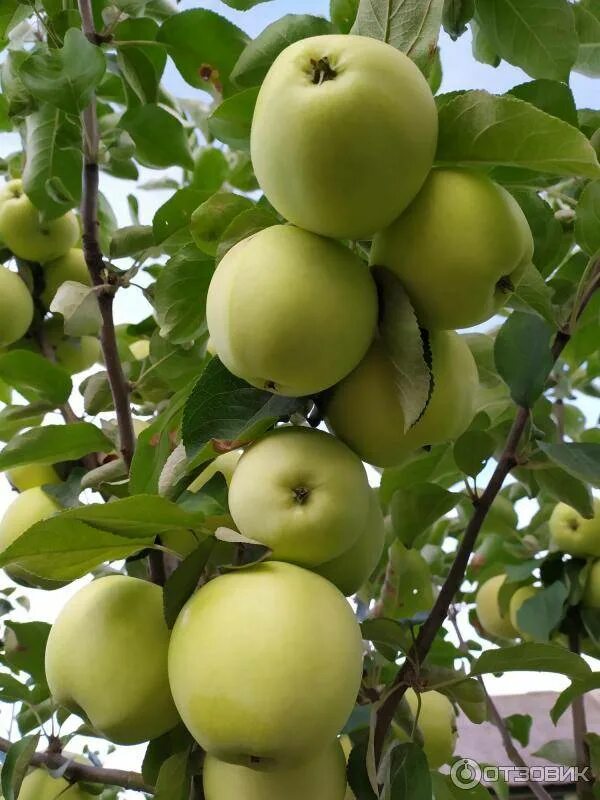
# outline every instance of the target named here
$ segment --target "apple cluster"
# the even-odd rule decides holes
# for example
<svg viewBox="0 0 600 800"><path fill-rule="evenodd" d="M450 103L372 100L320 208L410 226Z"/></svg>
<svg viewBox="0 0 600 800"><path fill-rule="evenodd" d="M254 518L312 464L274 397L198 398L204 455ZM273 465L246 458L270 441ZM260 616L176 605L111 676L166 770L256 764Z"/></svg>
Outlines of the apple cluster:
<svg viewBox="0 0 600 800"><path fill-rule="evenodd" d="M35 302L45 315L61 285L68 280L89 286L90 278L82 250L76 246L80 238L79 223L74 213L70 212L52 220L44 220L24 191L21 179L13 179L0 188L0 242L8 248L18 260L41 265L43 287L34 300L28 284L18 274L0 266L0 349L18 343L19 349L40 350L35 339L23 339L34 321ZM100 346L97 337L86 335L77 337L65 336L61 315L51 315L41 321L41 338L47 343L44 352L51 348L55 360L71 374L83 372L100 359Z"/></svg>

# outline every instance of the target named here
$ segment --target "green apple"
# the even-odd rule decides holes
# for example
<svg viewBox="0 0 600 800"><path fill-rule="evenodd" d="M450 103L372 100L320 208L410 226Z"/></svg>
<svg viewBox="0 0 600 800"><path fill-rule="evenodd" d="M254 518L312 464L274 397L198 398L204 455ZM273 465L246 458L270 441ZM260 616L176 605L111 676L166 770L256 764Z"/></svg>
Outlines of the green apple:
<svg viewBox="0 0 600 800"><path fill-rule="evenodd" d="M498 597L500 590L506 579L506 575L497 575L484 582L480 587L476 596L476 606L477 616L483 630L494 637L503 638L513 638L519 634L511 622L509 613L502 614L500 608Z"/></svg>
<svg viewBox="0 0 600 800"><path fill-rule="evenodd" d="M437 113L430 88L415 64L394 47L372 38L346 35L325 35L298 41L283 51L273 63L260 89L251 129L251 155L256 177L267 198L283 217L303 228L332 238L365 239L390 223L407 207L419 190L432 166L437 140Z"/></svg>
<svg viewBox="0 0 600 800"><path fill-rule="evenodd" d="M22 466L16 467L7 471L6 476L11 485L20 492L45 485L55 485L60 483L61 481L55 470L51 465L41 464L28 464Z"/></svg>
<svg viewBox="0 0 600 800"><path fill-rule="evenodd" d="M93 726L111 741L120 744L141 743L164 734L177 724L178 718L169 687L167 668L169 633L163 615L162 589L150 582L122 575L111 575L94 581L77 592L62 609L51 630L46 649L46 677L55 702L87 717Z"/></svg>
<svg viewBox="0 0 600 800"><path fill-rule="evenodd" d="M398 465L413 451L425 446L433 445L457 438L466 430L474 415L474 399L479 380L477 368L470 350L459 334L448 331L433 331L430 337L433 377L433 391L428 405L423 415L414 426L405 432L404 415L396 387L397 373L380 340L375 340L365 358L351 374L333 389L326 401L325 416L330 430L347 444L366 462L381 467Z"/></svg>
<svg viewBox="0 0 600 800"><path fill-rule="evenodd" d="M600 609L600 559L592 564L587 580L584 594L582 600L582 605L588 608Z"/></svg>
<svg viewBox="0 0 600 800"><path fill-rule="evenodd" d="M52 516L61 510L59 504L39 487L33 487L21 492L10 504L6 510L0 522L0 552L4 551L27 530L35 524ZM28 587L35 588L51 589L60 588L63 584L59 582L40 578L16 563L5 568L6 574L15 582Z"/></svg>
<svg viewBox="0 0 600 800"><path fill-rule="evenodd" d="M288 396L301 396L317 393L335 384L355 367L367 351L375 330L377 314L377 295L374 281L364 263L354 254L342 245L291 226L276 225L263 230L235 245L220 262L210 284L207 300L207 320L211 340L220 359L231 372L257 387Z"/></svg>
<svg viewBox="0 0 600 800"><path fill-rule="evenodd" d="M337 738L308 761L281 768L268 770L256 770L240 765L227 763L209 755L205 758L203 770L204 800L344 800L346 787L345 755Z"/></svg>
<svg viewBox="0 0 600 800"><path fill-rule="evenodd" d="M290 564L272 561L225 574L203 585L183 608L174 628L169 649L169 676L174 699L185 725L206 752L228 762L255 767L299 764L322 751L335 738L353 709L362 676L362 645L360 627L347 601L331 583L312 572Z"/></svg>
<svg viewBox="0 0 600 800"><path fill-rule="evenodd" d="M44 272L45 288L40 298L48 309L60 286L67 281L72 281L91 286L91 280L83 252L80 248L72 248L63 255L44 264Z"/></svg>
<svg viewBox="0 0 600 800"><path fill-rule="evenodd" d="M43 221L38 210L24 193L21 180L16 179L5 184L0 192L0 237L15 256L22 259L42 263L60 257L76 244L80 236L79 226L76 216L71 212L51 221Z"/></svg>
<svg viewBox="0 0 600 800"><path fill-rule="evenodd" d="M33 770L24 778L19 794L19 800L94 800L97 796L86 792L76 784L72 785L64 778L53 778L45 769L38 768Z"/></svg>
<svg viewBox="0 0 600 800"><path fill-rule="evenodd" d="M506 301L533 256L533 239L526 218L512 195L482 173L456 169L436 169L431 174L420 193L404 214L374 238L371 254L371 264L388 267L397 274L409 295L422 326L429 329L449 329L470 327L489 319Z"/></svg>
<svg viewBox="0 0 600 800"><path fill-rule="evenodd" d="M405 696L413 716L418 717L418 724L423 736L423 747L431 769L436 769L449 762L454 752L457 736L456 713L452 704L446 696L434 690L427 691L420 694L420 709L419 700L413 689L409 688L406 692Z"/></svg>
<svg viewBox="0 0 600 800"><path fill-rule="evenodd" d="M11 344L22 338L29 328L33 319L34 307L31 295L25 283L17 273L10 271L7 267L0 266L0 346Z"/></svg>
<svg viewBox="0 0 600 800"><path fill-rule="evenodd" d="M229 492L229 510L237 527L243 535L267 545L272 551L273 558L312 567L337 557L354 544L365 529L369 509L371 492L364 467L358 457L340 441L325 432L306 427L285 426L277 429L250 446L241 458L233 475Z"/></svg>
<svg viewBox="0 0 600 800"><path fill-rule="evenodd" d="M102 354L99 340L93 336L85 335L80 337L64 337L55 347L56 359L58 364L62 366L71 374L77 374L90 368L100 360Z"/></svg>
<svg viewBox="0 0 600 800"><path fill-rule="evenodd" d="M372 490L366 524L355 543L337 557L331 560L313 567L313 570L333 583L346 596L353 595L369 578L379 562L384 546L384 520L377 495Z"/></svg>
<svg viewBox="0 0 600 800"><path fill-rule="evenodd" d="M518 615L524 603L538 594L539 589L532 586L525 586L516 590L511 597L509 604L509 613L510 623L523 641L529 641L534 640L532 636L521 629L518 624Z"/></svg>
<svg viewBox="0 0 600 800"><path fill-rule="evenodd" d="M594 515L592 519L585 519L578 511L562 502L556 505L550 517L549 524L553 549L564 552L576 557L600 557L600 499L595 498L593 503L594 509Z"/></svg>

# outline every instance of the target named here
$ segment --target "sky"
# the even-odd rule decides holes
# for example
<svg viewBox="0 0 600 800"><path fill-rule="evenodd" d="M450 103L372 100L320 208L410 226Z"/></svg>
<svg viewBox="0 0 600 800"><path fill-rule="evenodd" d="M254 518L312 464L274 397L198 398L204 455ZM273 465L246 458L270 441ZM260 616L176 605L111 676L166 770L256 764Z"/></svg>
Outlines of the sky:
<svg viewBox="0 0 600 800"><path fill-rule="evenodd" d="M530 80L522 71L503 62L497 69L476 62L471 55L470 35L466 34L455 43L443 34L441 41L441 52L444 75L441 92L463 89L484 89L497 93L503 93L515 85ZM251 36L255 36L270 23L288 13L302 13L328 16L329 3L324 0L273 0L257 6L246 12L233 11L218 0L210 2L195 2L185 0L179 4L181 9L194 8L210 9L226 16ZM547 675L533 675L529 673L514 673L500 678L490 678L487 683L492 693L507 693L562 688L567 684L565 679ZM24 618L52 621L66 600L76 591L77 584L65 589L50 593L32 590L28 594L31 604L31 616L23 615ZM119 293L116 306L117 322L136 321L144 318L150 311L139 290L132 288ZM131 224L126 198L132 187L130 183L103 176L101 187L115 210L120 225ZM597 81L573 74L571 84L578 107L598 107L600 100ZM159 191L138 191L141 224L150 224L155 210L168 199L170 193ZM139 768L144 747L120 748L106 759L106 764L131 769ZM196 98L202 94L185 83L169 61L164 79L167 90L174 96ZM15 136L0 133L0 157L14 150L18 143ZM11 498L10 488L4 478L0 477L0 513ZM143 170L143 179L158 178L159 170ZM520 508L524 521L532 508L524 503ZM125 797L140 797L135 793L128 793ZM75 397L74 406L80 408L80 402ZM598 408L590 411L597 417Z"/></svg>

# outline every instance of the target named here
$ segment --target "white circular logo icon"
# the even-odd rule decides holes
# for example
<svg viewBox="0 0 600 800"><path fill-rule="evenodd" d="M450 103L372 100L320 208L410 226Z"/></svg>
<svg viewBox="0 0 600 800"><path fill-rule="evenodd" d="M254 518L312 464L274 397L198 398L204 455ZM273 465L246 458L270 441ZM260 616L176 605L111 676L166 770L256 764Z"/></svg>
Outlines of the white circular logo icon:
<svg viewBox="0 0 600 800"><path fill-rule="evenodd" d="M463 758L454 763L451 769L450 774L452 782L456 787L467 790L475 787L481 782L482 774L480 766L474 760L467 758Z"/></svg>

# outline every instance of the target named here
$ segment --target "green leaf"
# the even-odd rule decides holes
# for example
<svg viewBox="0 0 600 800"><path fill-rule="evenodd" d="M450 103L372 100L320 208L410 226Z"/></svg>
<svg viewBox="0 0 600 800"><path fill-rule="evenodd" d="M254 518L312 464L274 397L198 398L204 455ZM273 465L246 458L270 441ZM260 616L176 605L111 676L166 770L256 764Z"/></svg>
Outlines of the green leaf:
<svg viewBox="0 0 600 800"><path fill-rule="evenodd" d="M517 623L519 629L540 641L549 641L551 633L557 629L563 617L565 603L569 593L565 584L559 580L540 590L533 597L529 598L522 604L517 613Z"/></svg>
<svg viewBox="0 0 600 800"><path fill-rule="evenodd" d="M0 441L7 442L11 439L21 430L25 428L38 426L42 423L44 414L48 411L53 410L53 405L45 403L35 403L37 404L17 405L8 405L0 410Z"/></svg>
<svg viewBox="0 0 600 800"><path fill-rule="evenodd" d="M193 188L206 192L208 196L215 192L219 191L226 180L230 172L230 165L226 156L222 150L216 147L205 147L195 154L194 172L192 178L192 184Z"/></svg>
<svg viewBox="0 0 600 800"><path fill-rule="evenodd" d="M28 688L14 677L9 674L4 673L0 673L0 702L9 703L13 704L19 702L29 703L31 694Z"/></svg>
<svg viewBox="0 0 600 800"><path fill-rule="evenodd" d="M513 399L519 405L530 409L543 391L554 362L551 352L550 343L554 330L548 323L537 316L521 312L513 312L500 330L496 338L494 349L495 364L499 374L508 385Z"/></svg>
<svg viewBox="0 0 600 800"><path fill-rule="evenodd" d="M581 195L576 208L575 235L577 243L588 255L593 256L600 250L600 181L593 181L586 186Z"/></svg>
<svg viewBox="0 0 600 800"><path fill-rule="evenodd" d="M130 134L136 145L136 158L144 165L156 168L178 165L188 169L193 169L193 161L190 151L186 133L179 119L162 107L154 104L148 104L128 110L120 120L120 126Z"/></svg>
<svg viewBox="0 0 600 800"><path fill-rule="evenodd" d="M258 206L244 211L237 215L227 227L222 235L217 248L217 262L221 260L226 253L237 243L259 231L272 226L278 224L278 220L272 212Z"/></svg>
<svg viewBox="0 0 600 800"><path fill-rule="evenodd" d="M193 211L211 195L209 193L192 187L185 187L175 192L156 212L153 219L153 228L155 241L159 244L175 234L188 227Z"/></svg>
<svg viewBox="0 0 600 800"><path fill-rule="evenodd" d="M117 229L112 236L110 242L110 248L109 252L111 257L116 259L125 257L138 255L154 246L154 234L152 226L134 225Z"/></svg>
<svg viewBox="0 0 600 800"><path fill-rule="evenodd" d="M208 119L208 128L212 136L236 150L249 151L250 147L250 136L252 119L258 95L259 87L254 87L238 93L222 102L212 113Z"/></svg>
<svg viewBox="0 0 600 800"><path fill-rule="evenodd" d="M100 82L106 69L105 57L102 49L91 43L79 29L71 28L66 33L63 47L44 52L40 50L34 51L21 65L20 76L28 91L40 101L72 114L77 114L89 105L95 88Z"/></svg>
<svg viewBox="0 0 600 800"><path fill-rule="evenodd" d="M501 165L519 167L552 174L596 178L600 176L600 167L594 148L581 132L564 122L541 111L528 103L511 96L495 96L483 91L467 91L449 99L439 110L440 132L438 142L437 161L441 163L481 166Z"/></svg>
<svg viewBox="0 0 600 800"><path fill-rule="evenodd" d="M577 57L578 43L573 12L567 0L539 0L518 5L510 0L476 0L476 17L478 24L499 56L514 65L520 67L534 78L545 78L566 81Z"/></svg>
<svg viewBox="0 0 600 800"><path fill-rule="evenodd" d="M460 494L450 492L435 483L422 483L414 485L407 489L397 489L392 498L390 505L393 532L406 546L410 547L418 536L425 530L455 507L461 498Z"/></svg>
<svg viewBox="0 0 600 800"><path fill-rule="evenodd" d="M245 11L250 9L257 5L261 4L265 2L269 2L271 0L222 0L226 5L236 10Z"/></svg>
<svg viewBox="0 0 600 800"><path fill-rule="evenodd" d="M533 719L530 715L524 714L514 714L504 718L504 722L511 737L520 743L522 747L527 747L529 743L530 734L532 727Z"/></svg>
<svg viewBox="0 0 600 800"><path fill-rule="evenodd" d="M252 202L246 197L228 192L218 192L196 208L191 217L191 233L198 248L208 255L216 256L219 242L227 228L240 213L254 207Z"/></svg>
<svg viewBox="0 0 600 800"><path fill-rule="evenodd" d="M474 477L482 471L493 454L496 447L496 441L488 432L477 430L468 430L455 442L453 450L454 459L459 469L467 475Z"/></svg>
<svg viewBox="0 0 600 800"><path fill-rule="evenodd" d="M0 471L27 464L52 464L62 461L75 460L94 451L109 452L114 449L114 445L95 425L85 422L79 422L66 425L47 425L41 428L34 428L16 436L6 444L0 455Z"/></svg>
<svg viewBox="0 0 600 800"><path fill-rule="evenodd" d="M1 84L3 95L7 99L9 117L17 117L26 116L35 110L37 103L21 79L20 74L20 69L23 62L27 57L27 53L23 51L9 51L0 68Z"/></svg>
<svg viewBox="0 0 600 800"><path fill-rule="evenodd" d="M417 744L412 741L395 746L392 751L390 761L390 767L388 788L390 800L432 800L432 787L431 776L424 750Z"/></svg>
<svg viewBox="0 0 600 800"><path fill-rule="evenodd" d="M229 373L217 358L213 358L208 364L192 391L185 406L182 429L182 439L189 457L194 457L213 441L236 443L250 441L260 433L265 431L281 418L287 417L303 406L298 399L279 396L255 388Z"/></svg>
<svg viewBox="0 0 600 800"><path fill-rule="evenodd" d="M191 244L171 258L159 273L155 286L154 302L157 320L160 327L160 334L174 343L183 343L195 340L206 331L205 310L208 289L214 270L214 261Z"/></svg>
<svg viewBox="0 0 600 800"><path fill-rule="evenodd" d="M189 748L184 751L175 754L167 759L161 766L156 785L154 800L188 800L190 793L190 788L191 778L188 765L190 755Z"/></svg>
<svg viewBox="0 0 600 800"><path fill-rule="evenodd" d="M330 16L333 23L341 33L345 34L349 33L356 19L359 4L359 0L330 0Z"/></svg>
<svg viewBox="0 0 600 800"><path fill-rule="evenodd" d="M382 653L388 660L393 661L397 658L398 654L408 652L412 644L411 628L409 624L385 617L368 618L361 623L362 638L372 642L378 651Z"/></svg>
<svg viewBox="0 0 600 800"><path fill-rule="evenodd" d="M472 36L472 49L473 57L479 62L491 66L495 68L500 64L501 60L490 41L478 24L476 19L472 19L470 24Z"/></svg>
<svg viewBox="0 0 600 800"><path fill-rule="evenodd" d="M488 788L481 783L477 783L471 788L465 788L456 785L456 778L441 773L437 771L432 771L431 776L434 792L434 796L436 800L489 800L490 794ZM473 765L463 767L465 772L459 771L458 776L462 777L464 773L465 782L469 785L475 774Z"/></svg>
<svg viewBox="0 0 600 800"><path fill-rule="evenodd" d="M62 215L78 204L81 196L81 176L82 168L81 131L79 121L76 117L68 116L49 105L43 105L39 110L28 117L26 123L26 147L27 157L23 174L23 187L30 200L42 213L44 218L53 219Z"/></svg>
<svg viewBox="0 0 600 800"><path fill-rule="evenodd" d="M489 673L519 671L546 672L561 674L574 679L585 679L591 674L591 667L579 656L558 645L542 643L526 643L487 651L472 663L471 676L482 675Z"/></svg>
<svg viewBox="0 0 600 800"><path fill-rule="evenodd" d="M67 401L72 390L72 382L70 376L63 368L32 352L21 350L12 350L0 356L0 378L30 401L40 401L59 406Z"/></svg>
<svg viewBox="0 0 600 800"><path fill-rule="evenodd" d="M579 51L574 69L579 72L592 77L598 77L600 73L600 3L596 0L583 0L573 7L579 43Z"/></svg>
<svg viewBox="0 0 600 800"><path fill-rule="evenodd" d="M553 291L545 282L537 267L533 264L529 264L525 269L513 294L509 299L507 305L518 310L526 310L531 309L536 312L545 320L552 325L556 325L556 316L552 302Z"/></svg>
<svg viewBox="0 0 600 800"><path fill-rule="evenodd" d="M96 335L100 330L102 323L101 313L98 305L97 294L93 288L86 284L79 283L75 281L64 281L59 287L50 305L50 311L63 317L65 335L73 337L88 335Z"/></svg>
<svg viewBox="0 0 600 800"><path fill-rule="evenodd" d="M554 500L564 502L578 511L586 518L592 518L593 512L592 496L588 486L562 469L555 468L536 470L535 477L541 489L547 492Z"/></svg>
<svg viewBox="0 0 600 800"><path fill-rule="evenodd" d="M351 32L357 35L368 36L388 43L405 53L425 71L433 62L433 58L436 52L439 33L441 28L444 0L429 0L425 3L407 3L403 0L387 0L383 3L376 0L361 0L356 20Z"/></svg>
<svg viewBox="0 0 600 800"><path fill-rule="evenodd" d="M600 672L593 672L586 676L573 680L569 687L561 692L550 712L550 716L555 725L564 713L572 704L575 699L587 693L600 689Z"/></svg>
<svg viewBox="0 0 600 800"><path fill-rule="evenodd" d="M11 745L8 750L2 766L1 779L2 792L5 800L17 800L23 780L28 772L31 758L35 752L40 738L40 733L26 737Z"/></svg>
<svg viewBox="0 0 600 800"><path fill-rule="evenodd" d="M572 443L558 444L540 443L540 449L556 464L575 477L600 489L600 444L592 443Z"/></svg>
<svg viewBox="0 0 600 800"><path fill-rule="evenodd" d="M544 759L553 763L571 767L576 767L578 762L575 750L575 746L572 739L561 739L549 741L532 753L533 756Z"/></svg>
<svg viewBox="0 0 600 800"><path fill-rule="evenodd" d="M216 79L221 86L225 96L232 93L230 73L249 40L246 34L226 19L212 11L201 9L191 9L172 16L163 23L157 38L168 46L168 51L184 80L193 87L209 90L210 86L207 80ZM214 71L218 71L218 76L214 76Z"/></svg>
<svg viewBox="0 0 600 800"><path fill-rule="evenodd" d="M167 56L166 49L156 46L156 37L159 29L158 24L149 18L131 18L119 23L114 30L114 38L117 43L117 61L121 74L141 104L158 102L160 80L165 67ZM139 44L146 40L152 43L148 45ZM133 41L137 44L126 44Z"/></svg>
<svg viewBox="0 0 600 800"><path fill-rule="evenodd" d="M330 22L320 17L308 15L299 15L289 14L268 25L254 40L250 41L240 56L231 73L231 80L238 86L244 88L259 86L262 82L272 64L280 53L294 42L314 36L331 34L335 32Z"/></svg>
<svg viewBox="0 0 600 800"><path fill-rule="evenodd" d="M475 0L445 0L444 5L442 22L444 29L453 40L458 39L467 29L467 24L473 17L475 10Z"/></svg>
<svg viewBox="0 0 600 800"><path fill-rule="evenodd" d="M358 743L354 745L348 758L347 771L348 781L350 789L359 800L377 800L377 795L375 794L371 785L367 769L368 747L368 737L363 737Z"/></svg>
<svg viewBox="0 0 600 800"><path fill-rule="evenodd" d="M507 94L530 103L546 113L558 118L573 126L578 127L577 109L572 91L566 84L556 81L545 79L540 79L521 84L512 88Z"/></svg>
<svg viewBox="0 0 600 800"><path fill-rule="evenodd" d="M23 671L30 675L37 684L45 684L45 649L51 626L44 622L32 622L20 623L9 620L6 624L6 629L4 641L4 656L9 667L14 671L18 672Z"/></svg>
<svg viewBox="0 0 600 800"><path fill-rule="evenodd" d="M195 591L215 544L214 537L209 537L204 541L189 555L184 559L169 577L164 587L163 593L164 613L167 626L172 629L180 612L187 601Z"/></svg>
<svg viewBox="0 0 600 800"><path fill-rule="evenodd" d="M533 236L535 246L533 260L534 265L542 276L547 276L562 260L569 242L568 238L564 236L563 229L549 204L539 196L535 190L523 188L512 188L511 192L519 204L525 215ZM530 275L529 275L529 283L533 283Z"/></svg>
<svg viewBox="0 0 600 800"><path fill-rule="evenodd" d="M428 349L421 333L415 313L409 298L397 276L384 267L375 266L373 273L378 286L380 299L380 320L379 324L381 339L387 354L394 367L395 373L395 386L398 400L402 408L405 430L410 429L419 419L427 407L433 387L433 378L431 369L427 361Z"/></svg>

